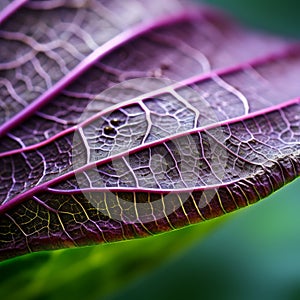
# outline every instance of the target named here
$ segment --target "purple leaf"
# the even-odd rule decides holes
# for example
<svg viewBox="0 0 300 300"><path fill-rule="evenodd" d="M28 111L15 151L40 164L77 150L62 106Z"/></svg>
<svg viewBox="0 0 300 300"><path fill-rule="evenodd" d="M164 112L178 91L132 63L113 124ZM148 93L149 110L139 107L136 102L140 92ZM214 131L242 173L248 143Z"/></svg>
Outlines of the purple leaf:
<svg viewBox="0 0 300 300"><path fill-rule="evenodd" d="M107 242L150 235L219 216L258 201L300 175L300 87L298 81L300 73L300 49L298 45L278 38L252 33L240 28L218 13L170 0L167 5L157 1L119 1L13 1L1 4L0 23L1 54L0 69L0 138L1 185L0 190L0 258L3 259L34 251Z"/></svg>

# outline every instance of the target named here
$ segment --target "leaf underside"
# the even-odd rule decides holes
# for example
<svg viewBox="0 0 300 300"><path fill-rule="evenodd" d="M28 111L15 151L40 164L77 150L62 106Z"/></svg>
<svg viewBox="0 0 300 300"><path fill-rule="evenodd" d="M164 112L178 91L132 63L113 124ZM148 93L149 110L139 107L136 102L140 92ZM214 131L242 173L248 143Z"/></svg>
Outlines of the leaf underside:
<svg viewBox="0 0 300 300"><path fill-rule="evenodd" d="M1 2L0 25L0 166L0 260L34 251L109 242L151 235L216 217L249 205L267 196L299 176L300 170L300 47L290 41L250 32L237 26L219 13L173 0L164 5L158 1L105 1L16 1Z"/></svg>

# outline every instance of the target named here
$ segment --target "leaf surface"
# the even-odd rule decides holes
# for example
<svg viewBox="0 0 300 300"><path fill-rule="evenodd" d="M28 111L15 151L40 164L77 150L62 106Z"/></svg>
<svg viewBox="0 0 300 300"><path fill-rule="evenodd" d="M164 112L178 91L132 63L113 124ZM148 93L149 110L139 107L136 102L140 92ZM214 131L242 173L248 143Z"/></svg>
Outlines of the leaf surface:
<svg viewBox="0 0 300 300"><path fill-rule="evenodd" d="M107 242L151 235L219 216L258 201L300 175L300 88L298 82L300 66L300 47L295 43L246 31L218 13L173 1L165 5L155 1L132 1L122 4L118 1L15 1L3 7L3 24L0 31L2 57L0 64L1 141L0 146L1 179L0 196L0 255L2 259L34 251Z"/></svg>

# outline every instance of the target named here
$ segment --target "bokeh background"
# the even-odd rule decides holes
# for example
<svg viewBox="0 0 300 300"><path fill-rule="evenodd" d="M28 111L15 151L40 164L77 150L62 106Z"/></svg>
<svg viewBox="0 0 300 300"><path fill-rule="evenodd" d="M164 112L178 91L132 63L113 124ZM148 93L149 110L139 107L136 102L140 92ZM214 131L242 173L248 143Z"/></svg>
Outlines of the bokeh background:
<svg viewBox="0 0 300 300"><path fill-rule="evenodd" d="M150 238L97 246L48 252L42 252L13 259L0 263L0 299L40 299L47 300L74 299L104 299L108 300L135 299L237 299L292 300L300 299L300 181L299 179L262 201L250 207L214 220ZM273 33L300 39L300 2L289 0L282 1L260 0L207 0L206 2L226 11L246 26Z"/></svg>

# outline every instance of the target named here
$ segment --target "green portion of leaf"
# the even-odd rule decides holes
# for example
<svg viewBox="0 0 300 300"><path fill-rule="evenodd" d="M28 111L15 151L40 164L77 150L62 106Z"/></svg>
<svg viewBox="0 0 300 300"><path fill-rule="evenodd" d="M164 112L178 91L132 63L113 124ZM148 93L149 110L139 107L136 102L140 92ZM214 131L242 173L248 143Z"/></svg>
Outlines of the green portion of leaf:
<svg viewBox="0 0 300 300"><path fill-rule="evenodd" d="M149 238L96 246L35 253L12 259L0 264L0 298L19 299L88 299L93 299L115 291L121 286L132 281L141 275L156 267L164 261L187 248L195 241L203 238L231 216L227 216L168 233Z"/></svg>

